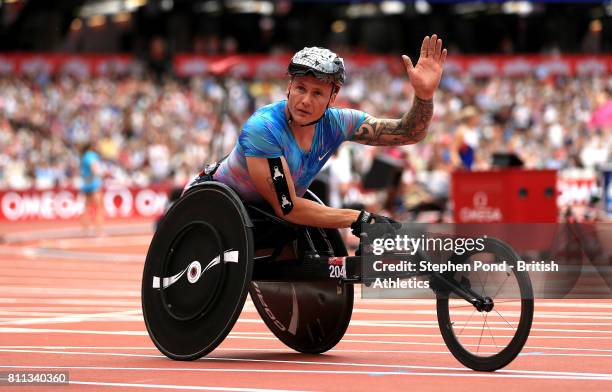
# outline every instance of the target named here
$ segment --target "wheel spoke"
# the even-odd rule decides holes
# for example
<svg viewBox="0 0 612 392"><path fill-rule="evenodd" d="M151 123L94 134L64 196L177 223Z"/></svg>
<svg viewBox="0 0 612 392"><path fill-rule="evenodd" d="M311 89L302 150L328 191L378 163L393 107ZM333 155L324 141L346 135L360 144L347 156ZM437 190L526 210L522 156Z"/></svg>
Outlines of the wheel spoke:
<svg viewBox="0 0 612 392"><path fill-rule="evenodd" d="M488 270L485 276L485 280L482 288L481 294L481 298L484 294L484 293L487 281L488 281L489 272Z"/></svg>
<svg viewBox="0 0 612 392"><path fill-rule="evenodd" d="M508 303L521 302L521 299L517 299L519 298L515 299L511 299L499 301L495 301L495 304Z"/></svg>
<svg viewBox="0 0 612 392"><path fill-rule="evenodd" d="M480 277L480 276L478 272L475 272L476 276L478 279L480 283L483 290L484 292L484 288L485 286L483 282Z"/></svg>
<svg viewBox="0 0 612 392"><path fill-rule="evenodd" d="M465 305L461 305L449 306L449 309L455 309L469 307L474 307L474 305L472 304L467 304Z"/></svg>
<svg viewBox="0 0 612 392"><path fill-rule="evenodd" d="M515 328L514 326L495 309L493 309L499 316L500 318L501 316L502 320L506 322L510 327Z"/></svg>
<svg viewBox="0 0 612 392"><path fill-rule="evenodd" d="M496 298L497 294L499 294L499 293L509 278L510 276L510 274L508 274L500 286L495 294L491 297L492 299Z"/></svg>
<svg viewBox="0 0 612 392"><path fill-rule="evenodd" d="M499 347L496 343L493 335L489 325L487 322L487 318L485 316L485 323L486 325L490 335L493 341L493 343L495 347ZM487 315L488 317L488 312Z"/></svg>
<svg viewBox="0 0 612 392"><path fill-rule="evenodd" d="M461 334L466 327L469 322L474 314L476 310L475 307L473 311L470 315L467 321L465 322L463 327L459 333L460 336Z"/></svg>
<svg viewBox="0 0 612 392"><path fill-rule="evenodd" d="M478 343L477 348L477 354L479 351L479 349L481 342L485 327L486 319L488 315L488 313L483 316L485 317L484 319L482 328Z"/></svg>

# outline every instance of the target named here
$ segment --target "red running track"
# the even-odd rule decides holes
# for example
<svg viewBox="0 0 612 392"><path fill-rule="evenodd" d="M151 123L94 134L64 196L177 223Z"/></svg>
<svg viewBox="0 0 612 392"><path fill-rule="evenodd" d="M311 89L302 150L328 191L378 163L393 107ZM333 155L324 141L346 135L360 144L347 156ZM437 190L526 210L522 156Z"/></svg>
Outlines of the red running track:
<svg viewBox="0 0 612 392"><path fill-rule="evenodd" d="M352 322L342 342L334 350L322 355L304 355L289 350L268 331L249 300L234 330L220 347L207 357L193 362L173 362L159 353L147 335L140 308L140 282L143 263L151 235L151 221L127 222L107 226L107 236L99 238L82 237L75 223L1 225L0 232L5 241L0 246L0 371L19 370L70 371L70 384L64 386L17 388L11 390L57 391L62 390L200 390L233 391L260 390L321 391L368 390L391 391L431 391L445 389L456 391L490 390L509 391L612 391L612 301L537 301L532 333L522 354L509 367L494 373L478 373L465 368L454 359L444 344L438 330L433 300L356 300Z"/></svg>

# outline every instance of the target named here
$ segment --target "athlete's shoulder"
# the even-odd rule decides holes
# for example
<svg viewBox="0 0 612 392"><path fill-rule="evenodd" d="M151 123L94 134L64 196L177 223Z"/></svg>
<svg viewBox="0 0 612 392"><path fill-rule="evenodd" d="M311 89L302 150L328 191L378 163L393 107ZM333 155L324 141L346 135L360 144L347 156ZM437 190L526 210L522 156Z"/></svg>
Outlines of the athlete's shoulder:
<svg viewBox="0 0 612 392"><path fill-rule="evenodd" d="M338 107L331 107L327 110L326 115L335 119L342 119L348 117L356 117L358 118L365 117L366 113L360 110L350 108Z"/></svg>
<svg viewBox="0 0 612 392"><path fill-rule="evenodd" d="M268 124L274 124L281 123L284 119L284 110L286 101L279 101L264 106L258 109L250 116L245 125L261 125L262 122Z"/></svg>
<svg viewBox="0 0 612 392"><path fill-rule="evenodd" d="M277 157L282 154L282 150L284 127L284 101L280 101L263 107L257 110L246 122L243 127L239 137L238 142L244 152L245 156L266 157Z"/></svg>
<svg viewBox="0 0 612 392"><path fill-rule="evenodd" d="M94 151L89 150L84 153L82 158L84 161L91 162L99 160L99 154Z"/></svg>
<svg viewBox="0 0 612 392"><path fill-rule="evenodd" d="M326 117L330 125L343 133L345 137L350 137L362 123L366 117L366 113L362 111L348 108L330 107L326 112Z"/></svg>

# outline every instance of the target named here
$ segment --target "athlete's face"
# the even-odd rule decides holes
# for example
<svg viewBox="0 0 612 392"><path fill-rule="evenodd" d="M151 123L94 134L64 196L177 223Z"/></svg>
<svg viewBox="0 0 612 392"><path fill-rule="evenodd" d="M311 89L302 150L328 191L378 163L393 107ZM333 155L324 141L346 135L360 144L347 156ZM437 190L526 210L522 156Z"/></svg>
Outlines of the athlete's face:
<svg viewBox="0 0 612 392"><path fill-rule="evenodd" d="M311 75L294 77L288 86L288 106L294 121L298 124L306 124L317 120L323 115L328 103L331 105L334 101L337 93L332 91L335 87L330 83L324 82Z"/></svg>

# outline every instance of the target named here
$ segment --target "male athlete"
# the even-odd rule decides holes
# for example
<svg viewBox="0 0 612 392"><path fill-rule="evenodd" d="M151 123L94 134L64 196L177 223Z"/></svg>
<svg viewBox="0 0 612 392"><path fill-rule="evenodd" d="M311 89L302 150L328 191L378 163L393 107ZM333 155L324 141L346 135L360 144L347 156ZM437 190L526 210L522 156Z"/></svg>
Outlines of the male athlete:
<svg viewBox="0 0 612 392"><path fill-rule="evenodd" d="M245 201L256 202L267 201L274 209L277 216L298 225L326 228L339 228L352 227L354 234L359 235L362 223L396 223L389 218L364 211L331 208L306 199L302 197L317 174L343 141L347 140L369 145L384 146L413 144L425 138L433 112L433 95L440 81L447 52L442 46L442 40L435 35L424 38L416 67L407 56L402 56L407 73L415 93L412 108L399 119L379 119L361 111L332 107L336 97L345 80L344 64L342 59L329 50L317 47L305 48L294 55L288 67L290 78L287 88L287 99L260 108L245 123L236 145L227 158L192 184L211 178L232 187Z"/></svg>
<svg viewBox="0 0 612 392"><path fill-rule="evenodd" d="M83 213L81 217L81 223L86 234L88 233L89 227L93 222L95 235L101 235L104 215L101 190L102 184L100 156L95 151L91 143L86 143L80 147L81 156L79 169L82 181L80 189L85 198L85 204Z"/></svg>

